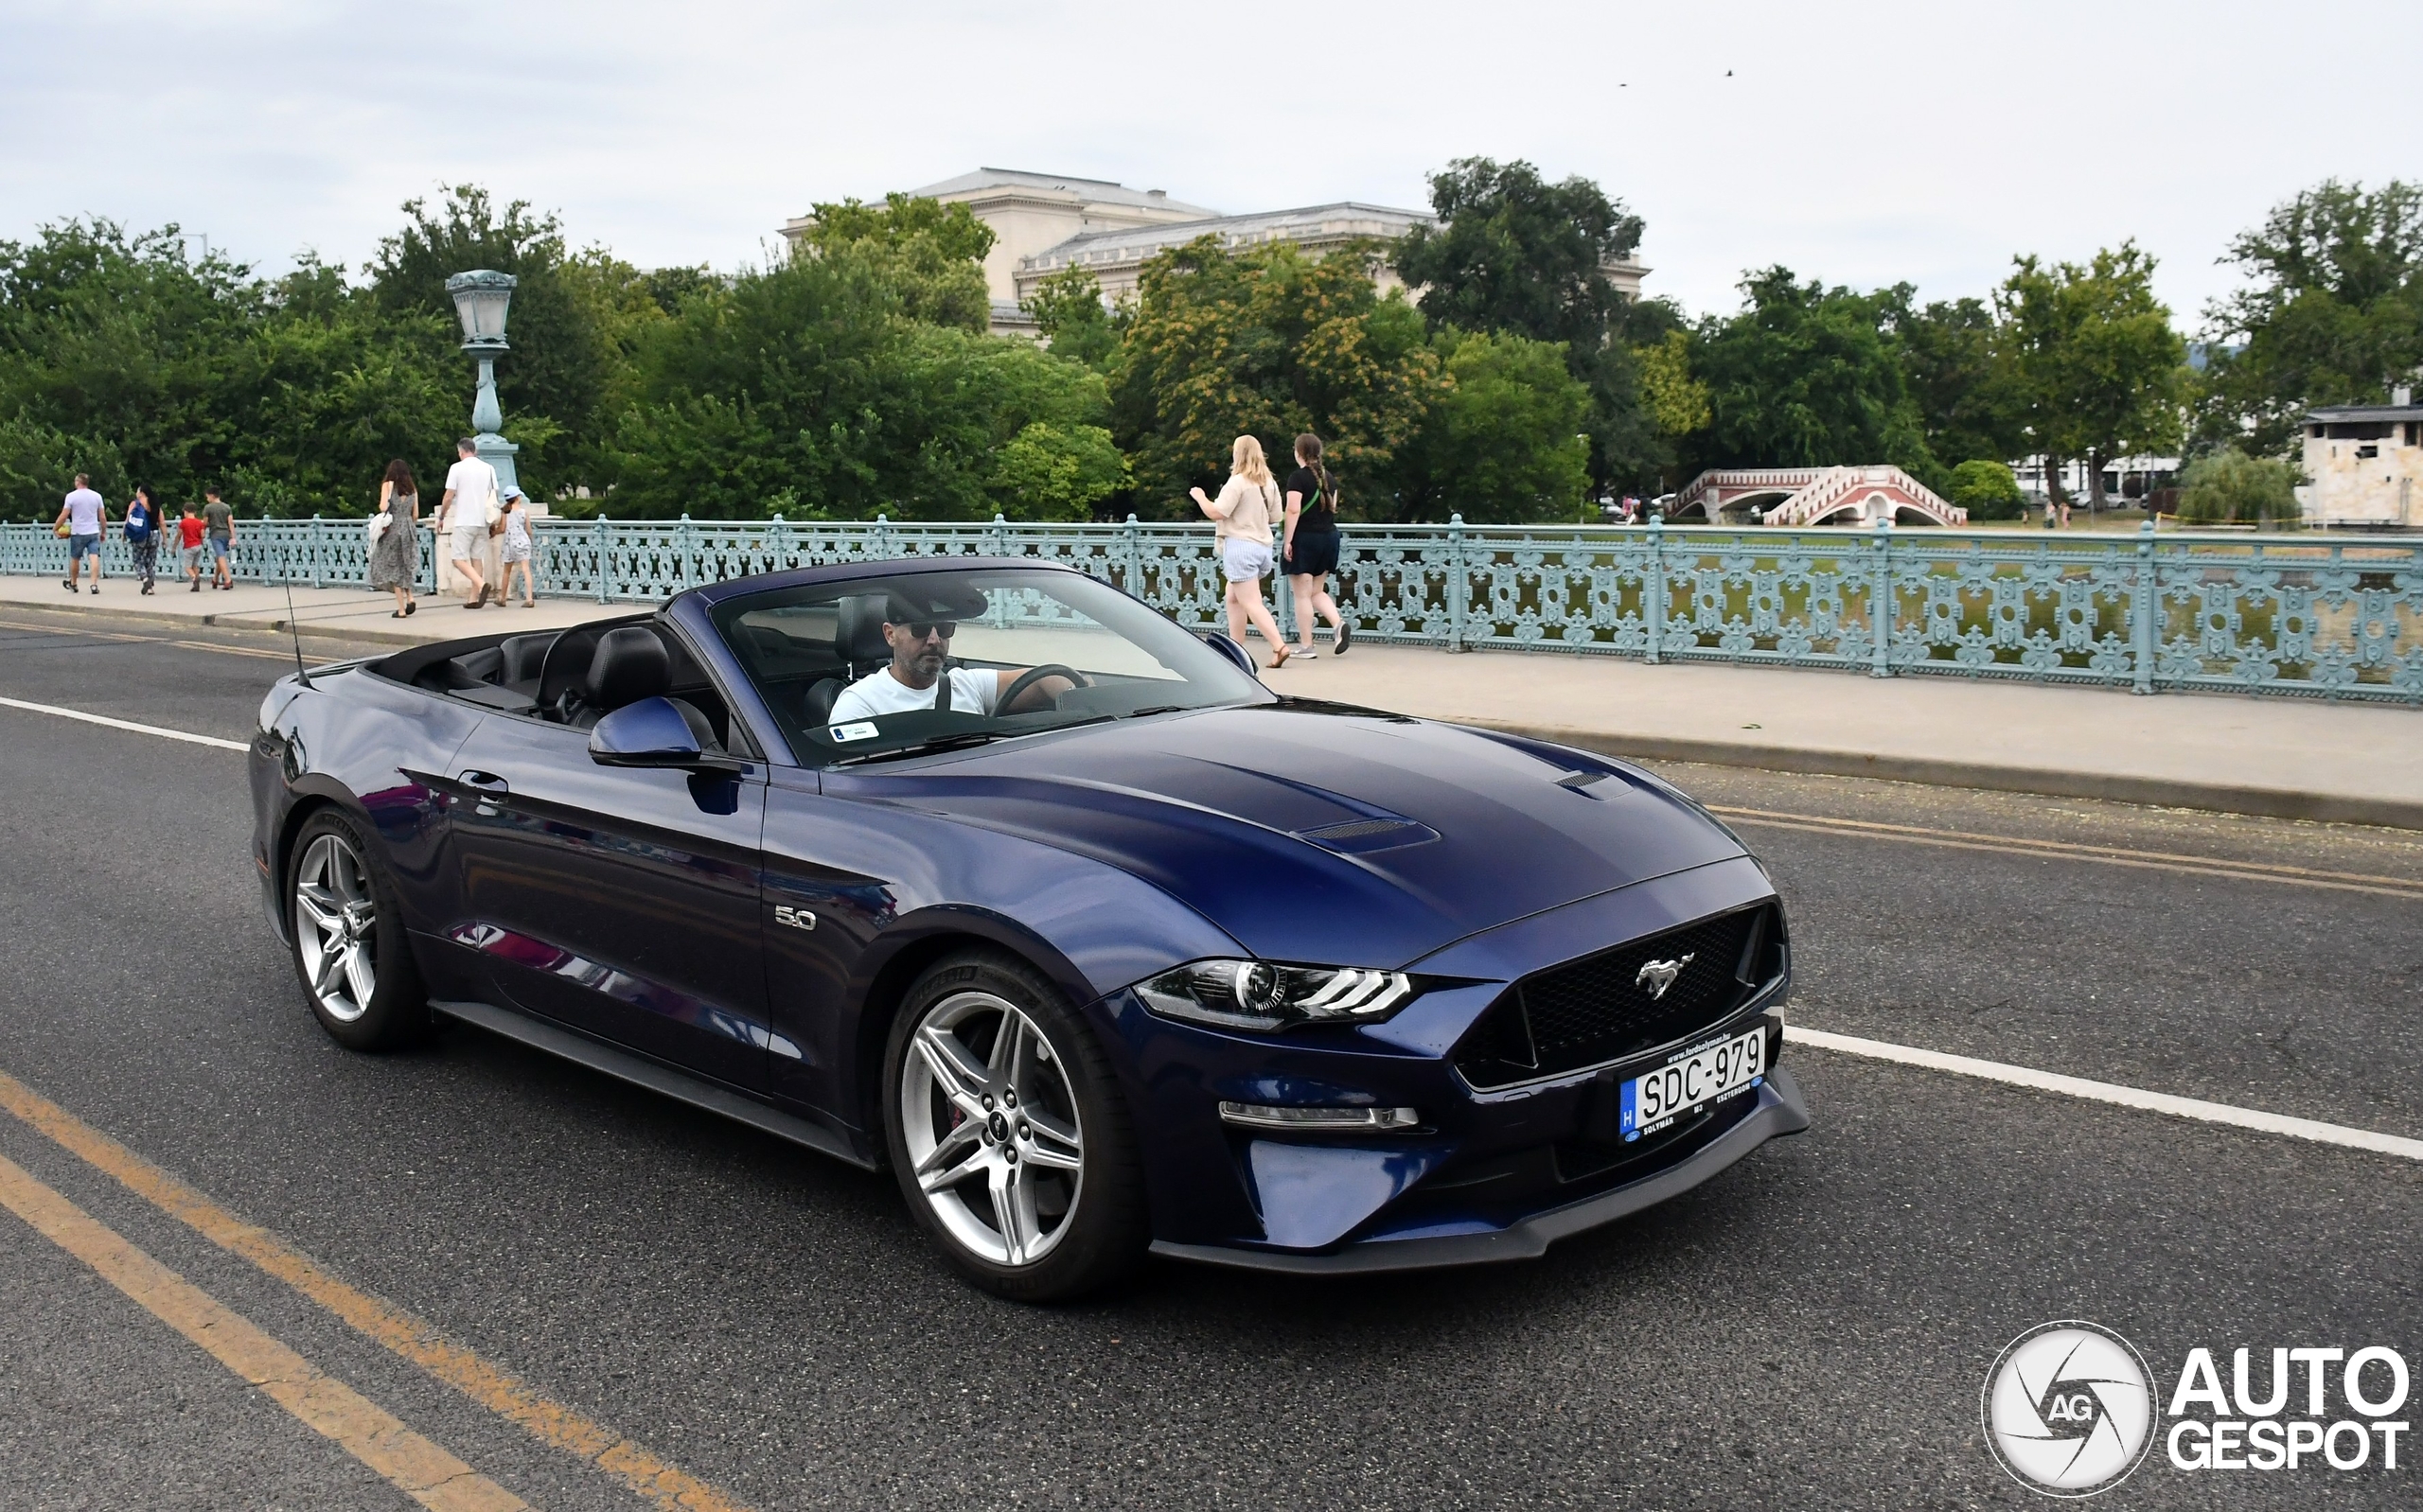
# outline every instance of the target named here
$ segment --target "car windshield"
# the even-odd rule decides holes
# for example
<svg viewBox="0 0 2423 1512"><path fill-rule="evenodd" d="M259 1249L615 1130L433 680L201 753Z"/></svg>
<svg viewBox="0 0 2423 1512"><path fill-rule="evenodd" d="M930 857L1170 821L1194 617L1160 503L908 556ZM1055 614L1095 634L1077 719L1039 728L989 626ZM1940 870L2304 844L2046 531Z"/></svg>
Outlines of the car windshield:
<svg viewBox="0 0 2423 1512"><path fill-rule="evenodd" d="M888 759L1085 723L1167 712L1270 701L1272 695L1227 657L1149 607L1091 578L1070 571L1005 570L910 572L808 585L734 598L716 606L711 617L802 762L813 765Z"/></svg>

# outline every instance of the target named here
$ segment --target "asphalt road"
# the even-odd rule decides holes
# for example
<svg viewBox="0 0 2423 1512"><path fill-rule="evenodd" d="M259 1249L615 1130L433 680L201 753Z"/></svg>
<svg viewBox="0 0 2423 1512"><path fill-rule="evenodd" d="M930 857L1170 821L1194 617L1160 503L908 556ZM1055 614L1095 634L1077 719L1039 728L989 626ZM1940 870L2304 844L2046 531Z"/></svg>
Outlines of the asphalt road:
<svg viewBox="0 0 2423 1512"><path fill-rule="evenodd" d="M929 1256L889 1183L467 1029L405 1056L351 1056L318 1031L256 901L240 754L0 707L0 1069L326 1267L750 1507L2032 1506L1981 1447L1978 1392L1997 1350L2036 1323L2085 1317L2120 1330L2151 1361L2164 1397L2188 1349L2310 1345L2423 1347L2423 1164L1804 1048L1790 1053L1817 1123L1684 1198L1520 1266L1348 1283L1299 1283L1157 1263L1121 1294L1066 1310L1024 1310L965 1290ZM2407 1136L2423 1136L2423 836L1847 781L1676 766L1667 773L1728 813L1787 895L1800 968L1795 1023ZM0 1507L409 1507L402 1493L16 1218L0 1212ZM20 1118L0 1115L0 1156L509 1491L545 1509L650 1506L609 1468L552 1446L140 1197ZM242 740L283 651L272 639L0 614L0 695ZM2415 1471L2182 1472L2160 1450L2102 1506L2413 1506ZM2178 861L2122 866L2019 841L2100 846Z"/></svg>

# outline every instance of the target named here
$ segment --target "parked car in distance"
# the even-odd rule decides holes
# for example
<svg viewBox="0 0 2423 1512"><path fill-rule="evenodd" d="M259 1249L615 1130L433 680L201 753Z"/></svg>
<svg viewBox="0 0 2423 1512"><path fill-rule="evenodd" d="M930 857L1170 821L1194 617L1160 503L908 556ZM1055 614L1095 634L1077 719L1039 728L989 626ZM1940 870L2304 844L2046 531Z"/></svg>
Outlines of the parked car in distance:
<svg viewBox="0 0 2423 1512"><path fill-rule="evenodd" d="M311 1011L338 1042L366 1051L412 1043L447 1019L482 1027L870 1169L889 1169L941 1255L979 1286L1033 1302L1072 1297L1110 1282L1148 1254L1294 1274L1370 1272L1516 1258L1696 1186L1808 1117L1780 1053L1791 944L1773 885L1730 832L1665 782L1621 762L1520 737L1274 694L1241 651L1077 571L1011 559L929 559L804 569L693 588L657 607L557 632L481 635L283 678L264 700L250 762L259 882Z"/></svg>

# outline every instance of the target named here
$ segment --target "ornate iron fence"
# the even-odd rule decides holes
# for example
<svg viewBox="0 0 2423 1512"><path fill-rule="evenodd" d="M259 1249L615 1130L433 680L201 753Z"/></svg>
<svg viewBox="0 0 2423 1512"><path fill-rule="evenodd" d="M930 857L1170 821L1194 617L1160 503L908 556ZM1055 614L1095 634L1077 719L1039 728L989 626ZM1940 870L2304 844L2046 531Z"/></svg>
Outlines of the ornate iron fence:
<svg viewBox="0 0 2423 1512"><path fill-rule="evenodd" d="M1348 526L1334 592L1360 639L1456 650L1557 651L1665 660L1702 660L2097 685L2146 693L2183 688L2423 704L2423 550L2404 539L2141 532L2134 536L1877 527L1871 531L1722 527L1470 527L1457 519L1444 526ZM1200 524L893 523L870 522L539 520L535 566L540 592L609 603L653 602L698 584L802 566L916 556L1010 556L1071 565L1122 587L1192 628L1220 625L1222 581L1210 528ZM243 582L363 585L368 540L360 520L239 521L232 571ZM42 525L0 525L0 572L63 574L67 545ZM114 535L104 551L105 571L121 577L132 569L126 544ZM422 527L421 584L432 587L434 543ZM1292 632L1293 607L1282 590L1276 609Z"/></svg>

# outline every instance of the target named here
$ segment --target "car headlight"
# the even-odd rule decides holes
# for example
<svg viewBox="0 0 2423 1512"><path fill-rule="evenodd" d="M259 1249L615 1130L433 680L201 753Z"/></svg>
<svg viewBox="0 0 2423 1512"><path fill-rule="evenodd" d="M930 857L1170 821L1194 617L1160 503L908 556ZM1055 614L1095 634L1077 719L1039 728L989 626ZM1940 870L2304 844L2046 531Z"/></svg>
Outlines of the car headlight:
<svg viewBox="0 0 2423 1512"><path fill-rule="evenodd" d="M1139 984L1135 991L1151 1011L1166 1016L1265 1033L1310 1022L1372 1022L1387 1018L1417 994L1416 981L1405 973L1372 969L1294 966L1248 959L1212 959L1181 966Z"/></svg>

